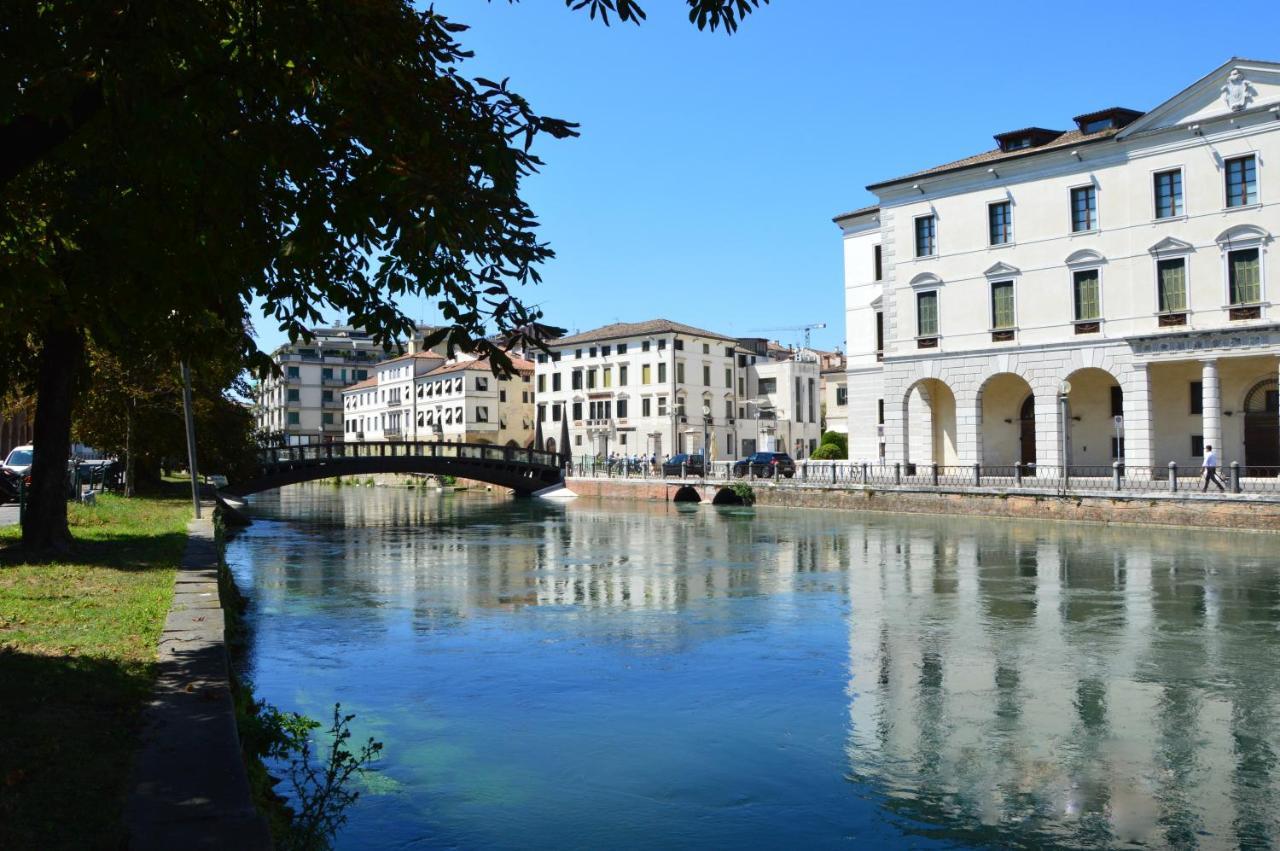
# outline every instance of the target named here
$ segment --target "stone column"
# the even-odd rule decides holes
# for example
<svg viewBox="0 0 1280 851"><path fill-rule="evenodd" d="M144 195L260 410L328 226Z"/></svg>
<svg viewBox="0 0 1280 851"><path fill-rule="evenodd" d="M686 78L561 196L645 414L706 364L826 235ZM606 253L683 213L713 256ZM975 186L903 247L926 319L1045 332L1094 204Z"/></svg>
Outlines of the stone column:
<svg viewBox="0 0 1280 851"><path fill-rule="evenodd" d="M1204 444L1213 447L1221 459L1223 450L1221 443L1221 401L1217 359L1204 359L1202 363L1202 432Z"/></svg>
<svg viewBox="0 0 1280 851"><path fill-rule="evenodd" d="M1148 469L1161 462L1154 457L1154 438L1150 388L1149 369L1147 364L1135 364L1122 385L1123 395L1124 438L1126 467L1133 470L1131 476Z"/></svg>
<svg viewBox="0 0 1280 851"><path fill-rule="evenodd" d="M982 411L981 398L977 392L966 391L956 392L956 430L957 450L959 461L965 465L982 462Z"/></svg>

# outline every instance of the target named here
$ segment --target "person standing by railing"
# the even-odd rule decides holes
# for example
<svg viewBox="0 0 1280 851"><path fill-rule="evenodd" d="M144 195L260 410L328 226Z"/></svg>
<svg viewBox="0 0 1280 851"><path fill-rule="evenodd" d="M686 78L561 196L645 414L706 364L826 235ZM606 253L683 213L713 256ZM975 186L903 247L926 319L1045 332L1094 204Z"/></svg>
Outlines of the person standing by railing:
<svg viewBox="0 0 1280 851"><path fill-rule="evenodd" d="M1218 461L1217 454L1211 445L1206 445L1204 459L1202 465L1204 477L1202 492L1206 492L1211 481L1218 486L1220 491L1225 492L1225 488L1221 480L1217 474Z"/></svg>

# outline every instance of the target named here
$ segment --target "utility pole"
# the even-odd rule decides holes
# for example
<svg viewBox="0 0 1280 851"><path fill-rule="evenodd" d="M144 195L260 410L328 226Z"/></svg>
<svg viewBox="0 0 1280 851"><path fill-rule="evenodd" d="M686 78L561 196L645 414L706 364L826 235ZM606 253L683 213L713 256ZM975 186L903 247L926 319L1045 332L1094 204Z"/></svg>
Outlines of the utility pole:
<svg viewBox="0 0 1280 851"><path fill-rule="evenodd" d="M181 373L183 381L183 398L188 454L188 462L195 518L200 520L201 514L194 423L192 405L192 397L189 366L184 359L181 363Z"/></svg>

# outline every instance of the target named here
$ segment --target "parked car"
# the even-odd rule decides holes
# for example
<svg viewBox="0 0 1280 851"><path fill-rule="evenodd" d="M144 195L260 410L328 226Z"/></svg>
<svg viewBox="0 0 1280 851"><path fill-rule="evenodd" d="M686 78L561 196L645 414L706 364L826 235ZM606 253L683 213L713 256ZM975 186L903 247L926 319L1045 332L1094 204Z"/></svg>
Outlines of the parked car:
<svg viewBox="0 0 1280 851"><path fill-rule="evenodd" d="M6 468L0 466L0 504L8 502L17 502L20 494L20 488L21 476Z"/></svg>
<svg viewBox="0 0 1280 851"><path fill-rule="evenodd" d="M699 454L678 453L662 463L662 476L676 476L687 475L700 477L705 476L705 468L703 456Z"/></svg>
<svg viewBox="0 0 1280 851"><path fill-rule="evenodd" d="M733 469L734 475L739 478L745 477L750 473L757 477L767 478L780 476L790 478L794 476L796 469L794 461L788 454L781 452L757 452L748 457L735 462Z"/></svg>
<svg viewBox="0 0 1280 851"><path fill-rule="evenodd" d="M3 463L4 468L21 476L27 475L30 471L34 454L34 447L30 445L22 445L13 448Z"/></svg>

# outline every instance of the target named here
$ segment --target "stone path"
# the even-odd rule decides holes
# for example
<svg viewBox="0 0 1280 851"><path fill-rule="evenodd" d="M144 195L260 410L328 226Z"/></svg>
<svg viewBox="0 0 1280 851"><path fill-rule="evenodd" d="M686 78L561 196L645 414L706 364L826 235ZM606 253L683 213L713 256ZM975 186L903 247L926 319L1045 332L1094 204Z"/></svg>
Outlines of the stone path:
<svg viewBox="0 0 1280 851"><path fill-rule="evenodd" d="M149 705L125 814L130 849L267 849L272 845L267 824L254 807L240 751L229 682L229 661L224 637L225 622L217 585L219 557L211 519L213 505L207 507L204 518L188 524L188 546L176 581L173 602L160 641L158 657L159 669L153 701Z"/></svg>

